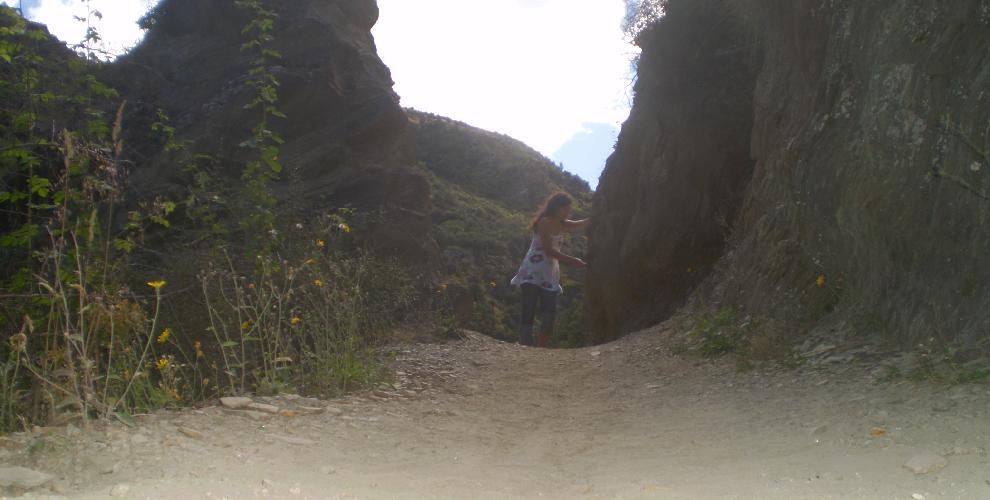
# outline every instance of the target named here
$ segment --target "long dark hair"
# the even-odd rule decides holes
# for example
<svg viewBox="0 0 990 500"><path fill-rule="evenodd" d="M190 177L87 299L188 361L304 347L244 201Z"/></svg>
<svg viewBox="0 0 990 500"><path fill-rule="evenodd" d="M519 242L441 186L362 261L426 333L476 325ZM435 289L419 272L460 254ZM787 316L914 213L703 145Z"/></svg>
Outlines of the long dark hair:
<svg viewBox="0 0 990 500"><path fill-rule="evenodd" d="M531 230L535 232L539 223L542 218L552 216L560 209L573 204L573 199L567 192L558 192L552 194L547 197L531 223Z"/></svg>

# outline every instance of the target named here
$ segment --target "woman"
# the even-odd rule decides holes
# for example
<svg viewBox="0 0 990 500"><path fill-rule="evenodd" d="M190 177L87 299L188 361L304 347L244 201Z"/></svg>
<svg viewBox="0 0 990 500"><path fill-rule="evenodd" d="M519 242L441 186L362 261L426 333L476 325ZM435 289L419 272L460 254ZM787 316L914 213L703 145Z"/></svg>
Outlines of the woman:
<svg viewBox="0 0 990 500"><path fill-rule="evenodd" d="M522 345L533 346L533 329L536 310L538 305L541 313L541 328L535 344L539 347L547 347L553 331L557 296L563 291L560 282L560 262L578 268L586 268L586 263L581 259L560 253L564 233L580 230L589 225L589 219L577 221L568 220L573 203L571 196L566 193L556 193L548 197L531 224L533 235L532 243L517 273L511 280L512 285L521 285L522 293L522 322L520 328L520 341Z"/></svg>

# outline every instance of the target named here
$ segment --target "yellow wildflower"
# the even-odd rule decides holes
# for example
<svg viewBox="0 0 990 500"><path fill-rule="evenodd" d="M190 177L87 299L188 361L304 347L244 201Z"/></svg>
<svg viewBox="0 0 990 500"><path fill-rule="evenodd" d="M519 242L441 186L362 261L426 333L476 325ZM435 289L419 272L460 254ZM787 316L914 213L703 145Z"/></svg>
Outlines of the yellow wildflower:
<svg viewBox="0 0 990 500"><path fill-rule="evenodd" d="M13 352L24 352L26 349L27 340L27 336L23 332L14 335L9 338L9 343Z"/></svg>
<svg viewBox="0 0 990 500"><path fill-rule="evenodd" d="M316 247L321 249L325 247L325 241L321 239L317 239L315 242Z"/></svg>
<svg viewBox="0 0 990 500"><path fill-rule="evenodd" d="M131 377L129 370L125 369L122 373L122 379L126 381L130 379Z"/></svg>
<svg viewBox="0 0 990 500"><path fill-rule="evenodd" d="M252 321L250 320L245 320L241 325L241 329L244 330L248 330L252 325Z"/></svg>
<svg viewBox="0 0 990 500"><path fill-rule="evenodd" d="M313 282L313 284L317 287L322 287L323 285L323 283L321 279L315 279Z"/></svg>
<svg viewBox="0 0 990 500"><path fill-rule="evenodd" d="M342 232L346 233L350 233L351 229L349 225L345 223L341 223L337 226Z"/></svg>
<svg viewBox="0 0 990 500"><path fill-rule="evenodd" d="M151 281L147 282L147 285L156 290L158 290L165 286L168 283L164 280L157 280L155 281Z"/></svg>
<svg viewBox="0 0 990 500"><path fill-rule="evenodd" d="M826 283L826 278L824 274L820 274L817 278L815 282L818 287L824 287Z"/></svg>
<svg viewBox="0 0 990 500"><path fill-rule="evenodd" d="M201 349L202 343L198 340L196 341L195 341L193 345L195 352L197 358L201 358L205 356Z"/></svg>
<svg viewBox="0 0 990 500"><path fill-rule="evenodd" d="M163 371L169 367L169 360L163 356L156 362L156 367L159 371Z"/></svg>
<svg viewBox="0 0 990 500"><path fill-rule="evenodd" d="M293 316L290 320L290 324L294 326L296 326L302 322L301 318L297 316Z"/></svg>
<svg viewBox="0 0 990 500"><path fill-rule="evenodd" d="M160 344L164 344L171 336L171 332L169 328L165 328L159 336L158 335L157 342Z"/></svg>

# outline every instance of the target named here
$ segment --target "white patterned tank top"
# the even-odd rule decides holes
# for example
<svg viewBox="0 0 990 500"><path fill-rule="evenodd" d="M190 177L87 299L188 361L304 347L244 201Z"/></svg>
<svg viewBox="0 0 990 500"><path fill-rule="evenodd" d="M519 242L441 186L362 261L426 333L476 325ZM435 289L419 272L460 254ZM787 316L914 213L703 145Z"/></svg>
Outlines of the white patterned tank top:
<svg viewBox="0 0 990 500"><path fill-rule="evenodd" d="M539 235L534 233L531 245L517 273L511 280L512 285L532 284L547 290L559 293L563 291L560 282L560 268L558 260L550 257L545 253L544 246ZM556 251L560 250L564 234L553 235L551 243Z"/></svg>

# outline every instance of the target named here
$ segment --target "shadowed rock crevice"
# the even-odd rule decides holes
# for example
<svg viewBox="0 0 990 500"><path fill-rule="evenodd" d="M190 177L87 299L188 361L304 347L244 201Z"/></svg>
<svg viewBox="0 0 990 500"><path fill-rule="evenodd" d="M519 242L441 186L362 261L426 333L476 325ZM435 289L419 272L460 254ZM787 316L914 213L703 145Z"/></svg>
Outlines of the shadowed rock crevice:
<svg viewBox="0 0 990 500"><path fill-rule="evenodd" d="M587 295L594 340L603 341L666 318L684 303L689 292L707 275L724 250L727 237L741 206L744 189L753 171L749 145L753 121L752 99L759 61L753 40L740 20L720 10L718 2L701 2L672 6L668 16L656 26L640 35L639 43L644 49L638 68L635 103L629 120L624 124L615 153L608 162L595 198L594 225L590 231L590 265Z"/></svg>

